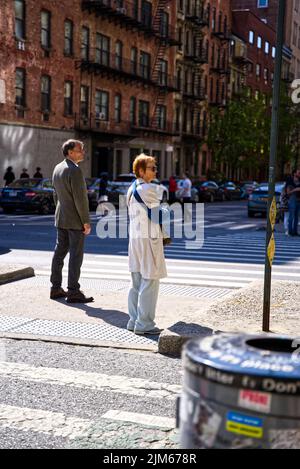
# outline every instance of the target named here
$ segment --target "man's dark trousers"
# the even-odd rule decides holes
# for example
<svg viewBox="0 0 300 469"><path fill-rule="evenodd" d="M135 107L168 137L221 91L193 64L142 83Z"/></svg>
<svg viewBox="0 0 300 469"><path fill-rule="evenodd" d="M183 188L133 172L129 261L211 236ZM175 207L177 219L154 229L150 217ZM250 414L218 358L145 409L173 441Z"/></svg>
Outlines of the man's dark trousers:
<svg viewBox="0 0 300 469"><path fill-rule="evenodd" d="M52 262L52 267L51 282L54 290L60 288L62 284L62 271L64 263L64 260L68 252L70 253L68 272L68 289L69 293L80 291L79 277L80 279L80 272L83 260L85 234L80 230L76 230L57 228L57 240L54 254Z"/></svg>

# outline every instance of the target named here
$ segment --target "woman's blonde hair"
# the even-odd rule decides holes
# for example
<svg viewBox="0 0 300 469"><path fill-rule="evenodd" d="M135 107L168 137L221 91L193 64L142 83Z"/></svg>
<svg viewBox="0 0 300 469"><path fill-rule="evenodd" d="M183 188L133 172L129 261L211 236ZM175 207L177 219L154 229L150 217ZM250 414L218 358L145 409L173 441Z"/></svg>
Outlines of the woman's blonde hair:
<svg viewBox="0 0 300 469"><path fill-rule="evenodd" d="M138 156L135 159L133 163L133 171L136 177L139 178L140 176L140 169L142 169L145 173L146 171L147 165L152 163L152 164L156 165L156 160L154 157L146 155L143 153Z"/></svg>

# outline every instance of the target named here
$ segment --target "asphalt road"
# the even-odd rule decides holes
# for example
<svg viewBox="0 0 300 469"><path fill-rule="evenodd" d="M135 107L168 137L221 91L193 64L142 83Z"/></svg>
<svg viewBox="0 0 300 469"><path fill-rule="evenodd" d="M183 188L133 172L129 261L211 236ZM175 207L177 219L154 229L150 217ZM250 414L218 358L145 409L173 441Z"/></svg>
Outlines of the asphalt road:
<svg viewBox="0 0 300 469"><path fill-rule="evenodd" d="M181 390L182 372L181 360L169 358L146 352L137 352L25 341L1 340L0 383L0 448L145 448L180 447L174 430L176 397Z"/></svg>

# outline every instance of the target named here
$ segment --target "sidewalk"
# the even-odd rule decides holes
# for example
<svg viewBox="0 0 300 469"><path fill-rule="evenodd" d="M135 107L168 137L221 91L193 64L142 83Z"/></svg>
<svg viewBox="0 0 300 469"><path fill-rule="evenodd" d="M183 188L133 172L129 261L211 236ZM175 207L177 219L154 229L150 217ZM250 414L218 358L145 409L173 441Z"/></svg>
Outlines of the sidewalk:
<svg viewBox="0 0 300 469"><path fill-rule="evenodd" d="M45 277L36 277L2 285L0 289L0 337L20 338L38 340L46 340L76 344L146 350L180 356L182 345L189 337L210 335L217 331L232 332L261 332L262 318L262 299L263 285L261 281L253 283L241 290L230 292L223 291L219 299L211 298L208 289L185 289L175 288L169 291L161 287L156 317L157 324L164 329L160 337L138 336L126 330L127 319L127 283L114 281L98 281L98 288L84 288L88 285L82 284L83 291L95 297L95 302L87 305L77 304L67 304L65 300L54 301L49 299L49 279ZM300 337L300 282L291 282L273 281L271 329L273 333L286 334Z"/></svg>

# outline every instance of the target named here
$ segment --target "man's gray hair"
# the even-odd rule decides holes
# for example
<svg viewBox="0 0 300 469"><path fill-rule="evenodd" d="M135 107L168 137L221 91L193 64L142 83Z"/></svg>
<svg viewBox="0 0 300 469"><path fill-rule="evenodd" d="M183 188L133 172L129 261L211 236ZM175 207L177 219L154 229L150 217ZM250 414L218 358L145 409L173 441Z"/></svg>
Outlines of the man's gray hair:
<svg viewBox="0 0 300 469"><path fill-rule="evenodd" d="M79 144L83 149L84 144L82 141L71 139L70 139L63 143L62 148L62 152L65 157L67 157L69 152L69 150L73 150L75 147L75 146Z"/></svg>

